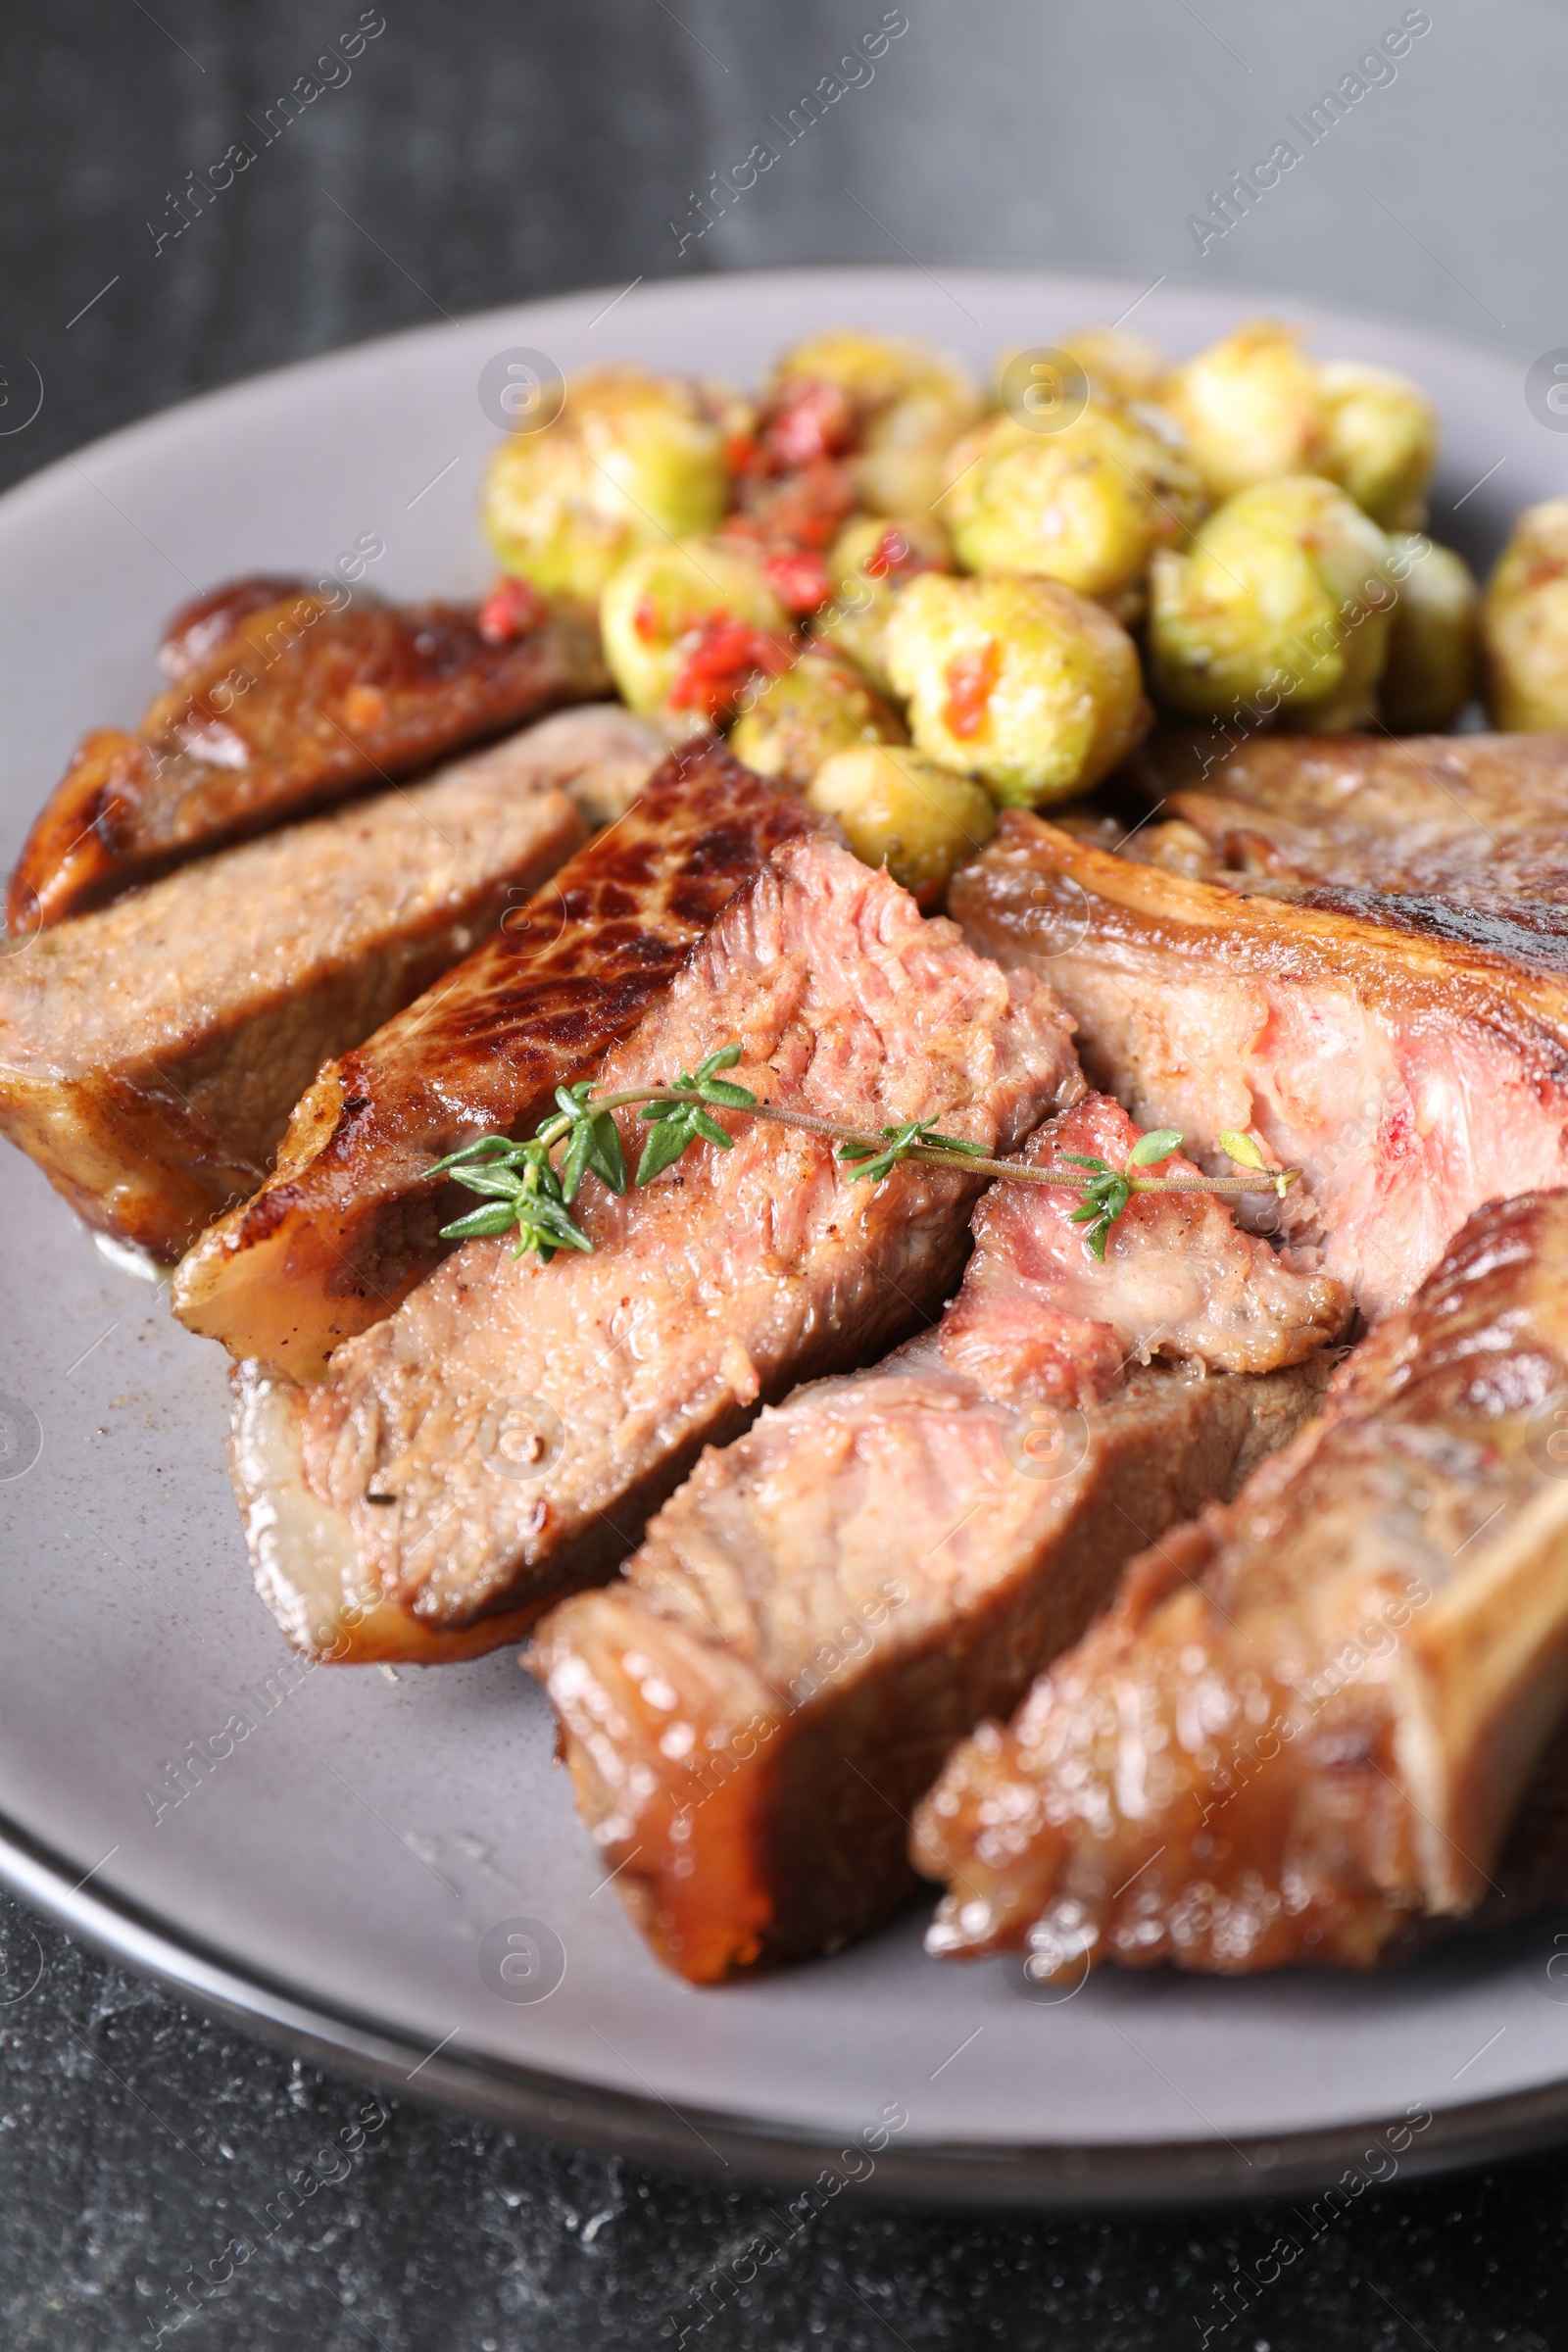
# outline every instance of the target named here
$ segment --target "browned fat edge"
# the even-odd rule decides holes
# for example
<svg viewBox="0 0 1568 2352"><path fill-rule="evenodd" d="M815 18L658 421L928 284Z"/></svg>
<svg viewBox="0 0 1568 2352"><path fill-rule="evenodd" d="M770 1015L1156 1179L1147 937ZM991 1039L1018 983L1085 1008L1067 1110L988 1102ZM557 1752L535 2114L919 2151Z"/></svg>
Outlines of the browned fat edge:
<svg viewBox="0 0 1568 2352"><path fill-rule="evenodd" d="M1093 953L1138 950L1152 943L1216 962L1301 980L1337 980L1353 970L1358 992L1372 1007L1393 1013L1419 1009L1441 994L1448 1011L1492 1025L1522 1051L1544 1056L1554 1076L1568 1075L1568 985L1548 974L1524 971L1508 958L1470 945L1393 929L1318 906L1303 907L1257 896L1245 896L1101 851L1023 811L1004 811L993 843L956 875L950 891L950 911L972 940L996 954L1003 946L1027 958L1038 936L1084 914L1074 890L1093 901Z"/></svg>
<svg viewBox="0 0 1568 2352"><path fill-rule="evenodd" d="M150 707L138 729L90 733L28 835L8 891L7 919L12 932L50 925L220 846L270 829L292 817L414 772L444 755L568 703L594 699L610 688L592 615L563 606L523 637L494 646L479 635L476 607L438 604L391 610L364 596L342 609L308 591L253 611L240 582L229 631ZM209 728L220 728L243 753L238 762L214 763L195 748ZM200 634L202 611L188 607L174 621L176 650ZM217 591L217 622L231 617Z"/></svg>

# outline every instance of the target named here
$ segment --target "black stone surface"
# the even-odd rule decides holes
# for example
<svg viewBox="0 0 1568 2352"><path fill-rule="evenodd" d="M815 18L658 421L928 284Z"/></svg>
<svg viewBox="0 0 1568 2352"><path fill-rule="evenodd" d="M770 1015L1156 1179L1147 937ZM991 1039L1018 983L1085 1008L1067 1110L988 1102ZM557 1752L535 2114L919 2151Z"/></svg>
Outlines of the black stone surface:
<svg viewBox="0 0 1568 2352"><path fill-rule="evenodd" d="M322 92L179 237L155 242L187 172L216 162L361 14L357 0L59 0L25 11L11 0L0 20L0 482L192 390L367 334L570 285L781 260L1000 260L1239 279L1404 314L1534 351L1568 340L1561 221L1568 154L1558 128L1568 20L1533 5L1435 10L1433 31L1291 186L1200 262L1184 219L1209 186L1351 63L1377 27L1357 0L1265 14L1240 0L1155 10L1132 0L1077 11L1006 0L907 0L908 29L754 196L682 249L692 193L819 77L881 6L643 0L389 0L347 83ZM1368 2189L1315 2235L1290 2208L1129 2218L946 2217L841 2196L792 2235L768 2219L778 2199L550 2147L368 2092L211 2024L0 1898L0 2340L9 2352L111 2352L178 2335L184 2347L471 2352L680 2344L777 2352L1005 2345L1064 2352L1214 2344L1229 2352L1451 2352L1568 2343L1562 2284L1568 2160L1542 2160L1445 2183Z"/></svg>

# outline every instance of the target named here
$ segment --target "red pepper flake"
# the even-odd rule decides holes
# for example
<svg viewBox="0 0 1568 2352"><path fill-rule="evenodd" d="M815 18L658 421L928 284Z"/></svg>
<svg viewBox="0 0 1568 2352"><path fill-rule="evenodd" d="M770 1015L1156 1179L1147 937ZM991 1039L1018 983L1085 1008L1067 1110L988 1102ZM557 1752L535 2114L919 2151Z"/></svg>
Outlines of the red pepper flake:
<svg viewBox="0 0 1568 2352"><path fill-rule="evenodd" d="M758 510L772 538L785 544L825 550L856 505L855 490L848 468L830 460L820 460L776 483Z"/></svg>
<svg viewBox="0 0 1568 2352"><path fill-rule="evenodd" d="M640 640L648 645L656 642L662 629L658 610L651 597L644 595L638 602L633 617L633 627Z"/></svg>
<svg viewBox="0 0 1568 2352"><path fill-rule="evenodd" d="M763 429L762 440L768 458L780 468L791 469L851 452L857 440L857 420L852 401L838 385L808 378L785 387Z"/></svg>
<svg viewBox="0 0 1568 2352"><path fill-rule="evenodd" d="M945 674L949 694L942 714L944 724L951 734L963 741L980 733L986 722L990 699L1001 670L1001 650L996 640L988 638L980 648L957 655L949 662Z"/></svg>
<svg viewBox="0 0 1568 2352"><path fill-rule="evenodd" d="M480 636L487 644L499 646L513 641L534 629L545 615L545 602L532 584L518 577L508 575L499 580L481 606L477 625Z"/></svg>
<svg viewBox="0 0 1568 2352"><path fill-rule="evenodd" d="M793 643L780 635L755 627L727 613L714 611L695 623L691 648L676 674L666 699L671 710L695 709L715 724L726 715L748 679L758 674L775 678L793 665L797 650Z"/></svg>
<svg viewBox="0 0 1568 2352"><path fill-rule="evenodd" d="M804 615L815 612L828 598L830 591L825 565L818 555L808 550L776 553L764 564L765 575L780 603L793 614Z"/></svg>
<svg viewBox="0 0 1568 2352"><path fill-rule="evenodd" d="M751 471L757 465L760 449L758 438L752 433L736 433L727 437L724 446L724 459L730 472L743 473Z"/></svg>

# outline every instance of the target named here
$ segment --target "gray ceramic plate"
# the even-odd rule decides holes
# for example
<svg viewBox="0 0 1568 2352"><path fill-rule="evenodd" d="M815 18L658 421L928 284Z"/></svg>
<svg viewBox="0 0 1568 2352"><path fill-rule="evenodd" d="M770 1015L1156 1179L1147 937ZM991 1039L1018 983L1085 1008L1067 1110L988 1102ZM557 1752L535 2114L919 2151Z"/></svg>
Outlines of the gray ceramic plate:
<svg viewBox="0 0 1568 2352"><path fill-rule="evenodd" d="M1549 2137L1568 2122L1568 1985L1554 1983L1552 1922L1371 1982L1295 1974L1238 1983L1105 1972L1064 2003L1027 1999L1009 1967L941 1968L921 1955L922 1906L833 1961L701 1994L657 1969L606 1886L552 1759L549 1710L508 1653L446 1671L300 1671L253 1592L223 1465L224 1359L171 1323L163 1293L107 1259L23 1157L0 1150L0 1548L5 1637L0 1652L0 1872L19 1892L141 1966L290 2041L564 2139L612 2144L680 2164L803 2178L867 2135L883 2149L837 2166L900 2193L1050 2201L1220 2194L1427 2168ZM217 394L109 439L0 502L0 639L7 651L0 855L8 858L85 725L132 719L150 694L155 624L192 590L241 570L325 567L367 531L387 545L371 583L398 597L478 589L488 571L473 516L481 464L496 434L477 394L488 362L524 346L569 369L612 355L753 379L783 343L838 319L924 334L985 359L1127 311L1140 285L987 271L800 271L606 290L371 344ZM1568 445L1532 417L1519 363L1382 322L1315 315L1292 301L1324 351L1405 366L1436 394L1446 427L1439 530L1484 555L1518 506L1562 489ZM1256 306L1162 283L1138 305L1135 324L1181 352ZM565 1965L548 1997L522 2000L557 1972L509 1985L494 1964L514 1932ZM180 1757L206 1741L226 1752L172 1802Z"/></svg>

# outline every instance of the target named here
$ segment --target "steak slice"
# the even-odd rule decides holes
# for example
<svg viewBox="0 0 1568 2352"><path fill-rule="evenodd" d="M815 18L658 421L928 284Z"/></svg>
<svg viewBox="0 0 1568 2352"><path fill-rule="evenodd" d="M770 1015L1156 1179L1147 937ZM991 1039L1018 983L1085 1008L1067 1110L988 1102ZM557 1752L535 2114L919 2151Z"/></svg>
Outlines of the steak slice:
<svg viewBox="0 0 1568 2352"><path fill-rule="evenodd" d="M638 1544L647 1517L686 1475L705 1444L726 1442L801 1377L844 1369L918 1327L956 1281L967 1245L968 1208L984 1179L947 1166L905 1161L880 1185L850 1181L824 1138L726 1111L733 1147L700 1144L651 1186L618 1199L591 1185L577 1204L594 1251L519 1260L505 1240L466 1242L384 1322L339 1348L322 1383L301 1390L253 1365L241 1374L232 1459L262 1591L297 1645L342 1657L459 1656L514 1639L566 1590L603 1579ZM1010 1149L1078 1080L1066 1020L1048 989L974 956L947 921L926 921L904 889L821 834L785 845L723 912L662 1000L601 1070L607 1090L663 1083L733 1040L744 1046L734 1076L765 1100L862 1128L925 1118L973 1141ZM627 1111L622 1132L631 1159L639 1130Z"/></svg>
<svg viewBox="0 0 1568 2352"><path fill-rule="evenodd" d="M189 600L167 620L158 650L158 662L166 678L175 683L202 667L220 646L227 643L244 619L310 592L310 583L300 577L254 573L229 580Z"/></svg>
<svg viewBox="0 0 1568 2352"><path fill-rule="evenodd" d="M545 1621L528 1661L555 1700L579 1806L634 1918L662 1961L696 1983L712 1983L748 1964L829 1951L879 1923L915 1882L906 1850L907 1817L955 1742L985 1714L1011 1711L1035 1673L1105 1605L1126 1555L1204 1500L1230 1492L1258 1454L1286 1438L1322 1390L1322 1347L1348 1319L1349 1299L1336 1284L1291 1270L1258 1238L1239 1233L1215 1197L1137 1196L1110 1233L1102 1266L1070 1220L1078 1196L1002 1181L982 1199L964 1284L940 1324L872 1369L804 1388L723 1451L710 1451L654 1522L622 1584L568 1599ZM1140 1134L1113 1102L1093 1096L1037 1131L1023 1157L1042 1166L1077 1152L1124 1159ZM1242 1356L1253 1372L1211 1370Z"/></svg>
<svg viewBox="0 0 1568 2352"><path fill-rule="evenodd" d="M192 1330L220 1340L238 1357L260 1357L297 1378L319 1378L334 1346L381 1320L450 1252L438 1230L473 1203L458 1187L424 1180L435 1159L488 1130L526 1134L555 1103L555 1088L591 1076L606 1051L630 1035L739 889L759 872L774 847L811 831L817 823L797 792L758 777L715 746L673 755L623 819L579 851L531 906L511 907L491 936L425 997L324 1070L298 1103L271 1181L205 1234L174 1278L173 1310ZM645 723L621 713L625 729L646 731Z"/></svg>
<svg viewBox="0 0 1568 2352"><path fill-rule="evenodd" d="M1219 1132L1250 1132L1275 1165L1300 1166L1304 1178L1277 1206L1280 1229L1348 1286L1369 1319L1407 1299L1468 1214L1486 1200L1568 1181L1568 981L1472 945L1395 931L1343 913L1243 895L1108 854L1024 813L1004 812L994 843L954 880L949 905L974 946L1006 961L1023 958L1049 980L1076 1019L1084 1071L1143 1123L1182 1130L1194 1157L1213 1173L1225 1169Z"/></svg>
<svg viewBox="0 0 1568 2352"><path fill-rule="evenodd" d="M1568 736L1257 738L1217 757L1211 740L1171 731L1143 746L1121 772L1160 820L1134 830L1125 854L1200 878L1491 949L1535 969L1568 972Z"/></svg>
<svg viewBox="0 0 1568 2352"><path fill-rule="evenodd" d="M135 732L100 728L84 738L66 776L32 826L10 883L6 922L14 937L53 924L218 847L270 828L309 809L404 775L473 740L500 733L562 704L591 700L611 690L592 617L565 609L547 614L529 633L497 645L480 636L476 608L443 604L388 609L363 593L343 608L309 590L258 611L246 609L245 582L210 598L220 630L217 642L153 704ZM189 610L173 623L174 662L200 626Z"/></svg>
<svg viewBox="0 0 1568 2352"><path fill-rule="evenodd" d="M594 748L622 762L638 721L612 709L569 713L453 765L428 781L222 851L98 910L50 929L0 964L0 1130L28 1152L86 1221L162 1258L176 1258L206 1222L262 1183L297 1099L323 1062L387 1020L494 929L511 897L532 893L583 839L585 823L569 793Z"/></svg>
<svg viewBox="0 0 1568 2352"><path fill-rule="evenodd" d="M1039 1978L1070 1976L1104 1957L1232 1973L1304 1961L1368 1966L1424 1919L1464 1918L1492 1887L1516 1811L1568 1707L1568 1482L1560 1456L1568 1414L1568 1194L1494 1202L1476 1214L1408 1307L1382 1324L1337 1374L1322 1418L1255 1475L1229 1509L1213 1509L1132 1565L1115 1608L1037 1685L1009 1729L989 1723L956 1752L915 1820L915 1861L950 1886L928 1942L937 1952L968 1954L1028 1942ZM1550 1803L1534 1805L1507 1864L1525 1894Z"/></svg>

